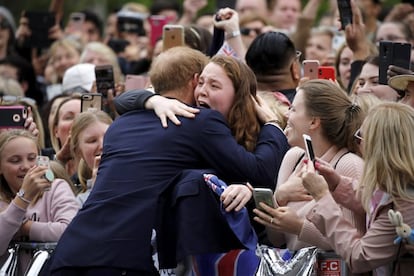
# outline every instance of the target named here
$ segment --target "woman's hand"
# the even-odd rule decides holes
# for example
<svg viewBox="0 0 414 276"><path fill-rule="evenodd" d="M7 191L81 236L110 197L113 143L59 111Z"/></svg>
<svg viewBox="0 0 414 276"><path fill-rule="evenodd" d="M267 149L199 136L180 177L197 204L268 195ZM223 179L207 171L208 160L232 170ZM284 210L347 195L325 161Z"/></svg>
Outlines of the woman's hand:
<svg viewBox="0 0 414 276"><path fill-rule="evenodd" d="M413 75L414 73L414 72L408 69L394 65L391 65L388 67L387 74L388 79L394 76L406 74Z"/></svg>
<svg viewBox="0 0 414 276"><path fill-rule="evenodd" d="M278 122L275 115L266 102L258 95L256 95L256 97L251 96L255 104L256 113L261 123L266 124L264 123L273 122Z"/></svg>
<svg viewBox="0 0 414 276"><path fill-rule="evenodd" d="M18 28L17 28L15 36L16 36L16 40L20 46L22 46L27 38L31 36L31 31L29 27L29 21L27 17L23 13L21 17L20 16L19 24Z"/></svg>
<svg viewBox="0 0 414 276"><path fill-rule="evenodd" d="M154 95L147 100L145 104L145 109L153 109L156 114L160 119L163 127L166 128L168 127L167 118L177 125L181 124L180 120L177 117L177 115L182 116L188 118L194 118L195 114L199 113L199 109L191 107L177 100L173 99L169 99L158 95Z"/></svg>
<svg viewBox="0 0 414 276"><path fill-rule="evenodd" d="M33 118L32 115L31 107L28 107L28 116L25 121L24 126L24 128L30 132L33 136L37 137L39 134L39 130L37 127L36 123L35 123Z"/></svg>
<svg viewBox="0 0 414 276"><path fill-rule="evenodd" d="M351 8L353 16L352 20L352 24L350 24L345 27L345 31L346 41L349 48L353 51L354 55L354 60L364 60L368 57L370 53L369 44L366 39L366 34L365 27L360 9L359 9L354 0L351 0L350 5L351 3Z"/></svg>
<svg viewBox="0 0 414 276"><path fill-rule="evenodd" d="M295 211L288 207L280 207L275 209L261 202L260 206L264 210L254 209L253 211L257 216L254 217L254 220L267 227L274 229L278 231L299 235L303 225L304 220L297 215Z"/></svg>
<svg viewBox="0 0 414 276"><path fill-rule="evenodd" d="M288 202L293 201L309 201L313 199L313 198L308 192L305 188L302 183L302 178L295 175L293 175L282 185L278 186L275 195L276 200L279 206L285 206Z"/></svg>
<svg viewBox="0 0 414 276"><path fill-rule="evenodd" d="M241 210L246 204L250 199L252 196L252 192L250 188L246 185L242 184L231 184L225 189L220 198L222 201L226 211L229 212L233 210L237 211L236 212Z"/></svg>
<svg viewBox="0 0 414 276"><path fill-rule="evenodd" d="M214 25L218 28L223 29L226 33L230 34L231 33L239 30L239 18L238 13L234 10L230 8L223 8L218 11L214 19Z"/></svg>
<svg viewBox="0 0 414 276"><path fill-rule="evenodd" d="M56 153L56 159L62 163L65 164L70 160L72 159L72 157L70 147L70 143L71 137L69 134L65 142L62 146L60 150Z"/></svg>
<svg viewBox="0 0 414 276"><path fill-rule="evenodd" d="M92 179L91 177L92 182L92 186L93 186L96 180L98 170L101 158L101 155L94 157L94 162L92 172Z"/></svg>
<svg viewBox="0 0 414 276"><path fill-rule="evenodd" d="M318 173L324 177L329 187L329 191L334 191L341 180L341 177L330 164L318 158L317 157L315 164L315 168L318 172Z"/></svg>
<svg viewBox="0 0 414 276"><path fill-rule="evenodd" d="M49 167L45 166L33 166L35 167L30 168L26 174L23 180L23 182L21 188L25 191L25 195L24 198L30 201L32 201L38 193L50 189L51 185L51 181L50 183L44 176Z"/></svg>
<svg viewBox="0 0 414 276"><path fill-rule="evenodd" d="M329 193L329 187L325 179L322 175L317 174L314 167L313 162L306 162L306 164L300 174L301 177L303 181L303 185L313 197L317 202L320 199L328 193Z"/></svg>

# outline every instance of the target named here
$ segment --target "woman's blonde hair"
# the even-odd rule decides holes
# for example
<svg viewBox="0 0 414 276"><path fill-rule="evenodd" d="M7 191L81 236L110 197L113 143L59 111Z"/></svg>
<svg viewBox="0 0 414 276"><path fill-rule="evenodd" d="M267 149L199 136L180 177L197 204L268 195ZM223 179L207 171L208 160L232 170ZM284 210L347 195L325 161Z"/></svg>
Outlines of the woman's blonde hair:
<svg viewBox="0 0 414 276"><path fill-rule="evenodd" d="M363 148L365 163L361 183L361 199L365 209L369 213L370 203L374 192L377 188L389 194L393 199L400 198L406 200L414 201L414 193L413 195L414 184L414 110L409 106L399 103L385 102L375 107L370 111L365 120L362 127L361 132L363 139ZM394 199L394 204L397 203Z"/></svg>
<svg viewBox="0 0 414 276"><path fill-rule="evenodd" d="M91 61L86 61L85 59L89 50L90 51L100 54L102 58L108 61L108 64L112 65L114 74L114 79L115 83L119 83L119 82L123 81L123 77L119 64L118 59L115 53L110 47L103 43L99 42L91 42L87 44L86 44L84 48L80 57L80 63L90 62Z"/></svg>
<svg viewBox="0 0 414 276"><path fill-rule="evenodd" d="M235 92L234 102L231 107L226 119L234 137L235 137L237 142L251 152L256 148L256 144L261 125L256 115L254 100L252 99L256 97L257 85L256 78L252 70L242 61L225 55L216 55L209 61L219 66L220 66L231 81Z"/></svg>
<svg viewBox="0 0 414 276"><path fill-rule="evenodd" d="M79 138L81 133L89 126L98 122L104 123L110 125L112 121L111 117L106 113L102 111L90 111L79 114L74 121L71 128L71 137L70 146L73 158L75 158L76 164L79 160L78 171L78 176L81 186L81 192L86 191L87 187L87 180L92 177L92 169L94 168L89 168L86 163L83 159L80 152L79 143Z"/></svg>

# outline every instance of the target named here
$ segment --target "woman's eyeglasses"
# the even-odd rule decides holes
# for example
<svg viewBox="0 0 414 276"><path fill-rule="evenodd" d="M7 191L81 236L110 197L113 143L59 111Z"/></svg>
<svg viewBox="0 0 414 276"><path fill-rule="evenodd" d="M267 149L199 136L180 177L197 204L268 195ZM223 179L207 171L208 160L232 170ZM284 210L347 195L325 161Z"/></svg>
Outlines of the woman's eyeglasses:
<svg viewBox="0 0 414 276"><path fill-rule="evenodd" d="M355 140L356 138L357 144L360 144L364 139L361 132L361 129L359 129L355 132L354 136Z"/></svg>

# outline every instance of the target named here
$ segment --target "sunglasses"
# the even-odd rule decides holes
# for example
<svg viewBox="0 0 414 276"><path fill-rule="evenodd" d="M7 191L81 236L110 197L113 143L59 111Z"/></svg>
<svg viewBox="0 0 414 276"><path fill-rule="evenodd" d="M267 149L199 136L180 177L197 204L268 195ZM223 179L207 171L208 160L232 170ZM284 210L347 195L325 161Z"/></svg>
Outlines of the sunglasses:
<svg viewBox="0 0 414 276"><path fill-rule="evenodd" d="M240 33L245 36L251 35L253 31L256 36L262 33L262 30L259 28L251 28L244 27L240 28Z"/></svg>

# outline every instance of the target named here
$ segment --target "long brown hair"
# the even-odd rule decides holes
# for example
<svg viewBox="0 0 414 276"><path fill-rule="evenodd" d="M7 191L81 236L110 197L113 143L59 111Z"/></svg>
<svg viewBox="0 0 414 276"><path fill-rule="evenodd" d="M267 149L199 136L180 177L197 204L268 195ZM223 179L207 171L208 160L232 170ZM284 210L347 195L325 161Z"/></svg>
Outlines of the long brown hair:
<svg viewBox="0 0 414 276"><path fill-rule="evenodd" d="M358 146L353 136L362 123L364 115L360 107L353 103L345 91L336 84L327 80L311 80L306 82L298 88L304 90L305 106L308 115L320 118L323 135L333 144L340 148L346 148L354 153L358 152Z"/></svg>
<svg viewBox="0 0 414 276"><path fill-rule="evenodd" d="M231 79L235 92L235 99L228 115L227 121L232 132L238 143L243 146L249 151L254 151L256 145L258 134L260 131L260 123L257 117L254 102L252 97L256 97L257 85L255 76L251 69L244 63L236 58L220 55L216 55L211 60L211 62L218 65L223 68L227 76Z"/></svg>

